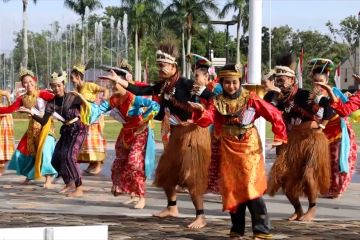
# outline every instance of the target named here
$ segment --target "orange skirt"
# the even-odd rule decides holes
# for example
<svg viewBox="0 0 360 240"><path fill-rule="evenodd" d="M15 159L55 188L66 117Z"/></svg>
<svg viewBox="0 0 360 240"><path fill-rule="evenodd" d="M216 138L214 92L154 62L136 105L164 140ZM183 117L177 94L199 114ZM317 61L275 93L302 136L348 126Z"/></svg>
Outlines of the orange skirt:
<svg viewBox="0 0 360 240"><path fill-rule="evenodd" d="M226 135L221 136L220 151L221 151L220 172L220 190L223 201L223 209L232 212L236 211L238 205L240 204L259 197L263 195L266 190L267 184L264 159L262 153L262 147L260 138L256 128L252 128L246 132L240 140L237 137Z"/></svg>
<svg viewBox="0 0 360 240"><path fill-rule="evenodd" d="M177 185L188 188L190 193L195 194L203 194L206 192L208 179L208 170L210 162L210 134L208 128L202 128L195 124L189 123L184 123L177 126L172 126L169 142L162 155L160 158L156 171L154 185L165 189L169 189L173 188Z"/></svg>
<svg viewBox="0 0 360 240"><path fill-rule="evenodd" d="M7 161L11 159L14 152L14 132L13 119L11 114L5 114L0 116L0 167L3 167Z"/></svg>

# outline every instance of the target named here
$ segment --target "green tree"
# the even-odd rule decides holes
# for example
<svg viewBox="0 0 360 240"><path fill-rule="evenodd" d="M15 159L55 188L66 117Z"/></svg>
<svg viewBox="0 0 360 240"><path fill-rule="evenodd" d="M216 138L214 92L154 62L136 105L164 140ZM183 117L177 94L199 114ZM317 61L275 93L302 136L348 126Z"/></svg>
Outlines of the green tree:
<svg viewBox="0 0 360 240"><path fill-rule="evenodd" d="M141 44L141 40L146 33L154 33L154 29L158 28L156 23L160 22L160 13L162 9L162 2L158 0L146 1L148 0L122 0L122 7L125 11L129 17L129 28L131 31L131 35L134 35L135 55L135 79L141 80L141 55L139 51Z"/></svg>
<svg viewBox="0 0 360 240"><path fill-rule="evenodd" d="M182 19L182 28L181 26L182 31L185 31L187 39L187 54L191 54L192 35L195 31L195 27L200 23L208 23L210 20L210 13L218 14L219 10L217 6L213 0L173 0L171 4L166 8L171 10L175 14L177 11L178 15L178 19ZM186 77L190 78L190 73L191 67L189 62L186 68Z"/></svg>
<svg viewBox="0 0 360 240"><path fill-rule="evenodd" d="M84 28L84 24L86 8L88 8L90 12L99 8L102 8L102 3L98 0L64 0L64 6L75 12L76 14L80 15L81 19L82 32L81 35L81 62L85 64L85 45Z"/></svg>
<svg viewBox="0 0 360 240"><path fill-rule="evenodd" d="M242 25L243 29L243 35L247 32L249 24L249 0L228 0L228 1L224 6L222 10L219 15L220 18L224 18L228 13L231 9L234 9L234 12L237 12L235 18L237 21L237 31L236 44L237 42L236 49L236 63L240 63L240 37L241 39L240 32L240 28Z"/></svg>
<svg viewBox="0 0 360 240"><path fill-rule="evenodd" d="M343 42L347 44L348 48L348 55L351 56L352 54L356 54L356 49L359 45L360 35L360 22L356 17L355 15L350 15L352 16L347 17L340 22L340 26L339 28L335 28L331 22L329 20L326 24L336 41L338 37L343 41ZM359 65L360 67L360 59L359 61L358 59L359 63L354 63L352 58L350 57L349 56L349 60L354 72L357 72L356 67L357 64Z"/></svg>
<svg viewBox="0 0 360 240"><path fill-rule="evenodd" d="M161 17L163 24L167 27L174 29L181 29L181 43L182 55L181 53L182 59L182 73L184 77L186 74L185 49L185 31L186 11L185 6L183 0L175 0L165 8L161 15Z"/></svg>

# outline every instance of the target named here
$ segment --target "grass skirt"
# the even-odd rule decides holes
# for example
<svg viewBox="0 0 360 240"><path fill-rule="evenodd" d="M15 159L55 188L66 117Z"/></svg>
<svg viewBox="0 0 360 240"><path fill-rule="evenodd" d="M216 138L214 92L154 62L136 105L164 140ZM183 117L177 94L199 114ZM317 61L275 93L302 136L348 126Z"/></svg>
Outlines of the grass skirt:
<svg viewBox="0 0 360 240"><path fill-rule="evenodd" d="M328 192L330 184L330 156L328 139L322 131L316 130L293 129L288 136L288 143L281 147L280 153L277 158L272 168L269 177L268 192L272 197L281 188L283 189L284 193L295 198L306 195L305 191L308 184L309 180L314 182L312 191L318 194L325 194Z"/></svg>
<svg viewBox="0 0 360 240"><path fill-rule="evenodd" d="M187 187L192 194L203 194L206 192L208 180L208 170L210 162L210 134L208 128L203 128L191 123L185 123L176 126L172 126L171 133L168 145L165 149L163 154L160 158L156 171L154 183L157 187L161 187L165 189L169 189L174 188L177 184L183 187Z"/></svg>

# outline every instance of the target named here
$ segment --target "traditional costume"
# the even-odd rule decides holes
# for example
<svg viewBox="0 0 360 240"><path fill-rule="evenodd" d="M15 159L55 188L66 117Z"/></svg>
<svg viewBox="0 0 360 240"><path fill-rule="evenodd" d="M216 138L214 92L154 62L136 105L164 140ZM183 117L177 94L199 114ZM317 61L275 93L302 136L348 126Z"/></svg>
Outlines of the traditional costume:
<svg viewBox="0 0 360 240"><path fill-rule="evenodd" d="M111 176L113 184L112 190L115 196L119 193L135 194L135 196L144 197L145 193L145 180L152 177L154 165L154 155L152 158L146 158L151 147L147 144L149 141L149 131L152 131L149 126L149 121L159 112L159 105L155 102L149 99L133 95L133 94L129 92L124 96L113 95L110 99L110 104L113 109L111 115L116 119L123 124L123 126L117 139L115 147L116 153L116 157L113 163ZM152 134L150 141L154 139Z"/></svg>
<svg viewBox="0 0 360 240"><path fill-rule="evenodd" d="M60 130L61 137L56 144L52 160L52 164L63 179L66 185L68 185L74 182L76 188L82 185L81 173L77 161L78 156L82 145L87 134L87 128L85 124L80 121L80 109L82 102L81 98L71 93L66 93L62 96L55 96L55 98L46 105L44 117L34 114L33 118L43 126L53 114L57 115L59 120L61 120L63 124ZM52 73L51 84L65 83L67 78L66 74L64 71L60 77L57 73Z"/></svg>
<svg viewBox="0 0 360 240"><path fill-rule="evenodd" d="M338 197L340 195L345 191L351 181L352 176L355 170L357 155L357 147L356 138L353 130L347 119L339 116L335 111L331 113L330 118L326 123L325 128L323 131L329 140L330 152L330 160L331 174L330 189L326 196L332 198ZM331 60L319 58L316 58L309 61L309 63L312 67L312 75L321 74L328 76L334 65ZM332 89L333 93L341 99L341 101L347 102L348 99L338 88L334 87ZM321 102L330 100L328 96L320 94L315 98L315 102L321 104Z"/></svg>
<svg viewBox="0 0 360 240"><path fill-rule="evenodd" d="M215 97L212 104L209 109L201 113L195 112L194 117L194 121L202 127L206 127L213 122L215 127L214 136L219 142L219 166L217 174L220 192L222 196L223 206L223 210L230 212L232 222L231 235L237 234L243 237L245 228L245 211L247 206L250 211L252 219L252 226L255 237L262 238L270 238L270 224L265 203L262 197L267 187L267 183L265 169L265 162L262 153L262 144L257 130L253 122L259 117L263 117L268 121L272 123L275 141L282 142L287 142L285 123L282 120L281 112L271 105L263 100L254 93L241 87L235 94L231 95L225 92ZM232 64L224 67L219 74L220 81L228 77L235 77L241 79L241 72L237 65Z"/></svg>
<svg viewBox="0 0 360 240"><path fill-rule="evenodd" d="M320 107L315 102L309 91L297 87L295 80L295 72L287 66L279 66L275 67L276 75L275 85L281 89L281 93L268 92L271 96L270 102L283 112L283 119L287 126L288 138L288 143L282 147L280 153L272 167L269 178L269 187L268 191L270 195L274 195L281 187L294 207L296 212L302 214L302 209L299 201L299 197L304 195L308 197L309 203L309 210L315 207L318 194L327 194L330 184L330 160L329 145L327 137L322 131L320 121L331 119L331 109L327 100L320 104L323 109L322 117L317 115ZM293 85L285 86L284 83L278 82L283 76L294 80ZM315 129L310 127L311 122L316 122L319 127ZM267 95L264 99L270 99ZM303 216L298 216L298 220Z"/></svg>
<svg viewBox="0 0 360 240"><path fill-rule="evenodd" d="M78 90L83 97L86 101L83 105L80 111L81 120L84 124L88 125L88 134L82 146L82 148L78 157L78 163L89 163L98 162L103 163L106 158L106 141L103 135L104 124L105 124L103 115L102 114L110 109L109 104L106 100L100 104L97 94L98 95L101 91L101 87L94 83L88 82L84 82ZM78 64L73 67L73 71L76 71L84 76L85 70L85 66Z"/></svg>
<svg viewBox="0 0 360 240"><path fill-rule="evenodd" d="M13 119L11 114L1 114L0 117L0 169L4 169L5 165L11 158L14 152L14 132ZM10 103L9 99L7 99L7 102ZM1 107L5 106L1 104L0 107ZM3 95L0 95L1 99ZM1 171L0 174L1 176Z"/></svg>
<svg viewBox="0 0 360 240"><path fill-rule="evenodd" d="M8 169L15 170L17 174L25 176L27 180L37 180L44 176L49 175L53 176L57 174L57 172L51 164L51 160L55 145L54 129L53 120L48 118L42 127L38 122L37 122L30 118L28 128L26 132L21 139L14 153L8 166ZM9 107L0 107L0 114L5 114L12 113L19 109L22 106L43 115L45 108L46 102L53 100L54 96L52 93L42 90L36 90L32 93L27 93L18 97ZM36 78L32 72L21 67L20 74L20 82L25 76L29 76L36 81Z"/></svg>
<svg viewBox="0 0 360 240"><path fill-rule="evenodd" d="M214 128L212 124L209 127L211 139L211 160L209 168L208 177L208 183L207 192L215 193L219 193L219 185L218 181L219 177L220 157L220 143L219 138L215 137L214 132ZM209 76L210 80L206 86L206 89L214 93L214 95L218 95L222 93L222 87L218 80L215 70L210 61L206 58L197 54L193 54L187 55L187 60L194 63L193 65L194 70L199 69L205 69ZM205 106L208 106L208 101L204 99L198 99L197 97L196 101L201 103Z"/></svg>
<svg viewBox="0 0 360 240"><path fill-rule="evenodd" d="M177 70L175 75L168 79L156 82L154 85L141 87L129 84L127 89L136 95L159 95L160 109L159 114L154 118L158 120L163 120L168 111L171 128L169 142L160 159L156 170L154 183L157 187L161 187L166 191L173 191L177 185L188 188L191 196L201 196L206 192L207 184L208 169L210 161L210 138L209 131L191 122L191 110L188 101L194 101L197 95L201 97L209 99L214 95L210 92L202 89L193 94L194 81L181 77ZM156 56L158 64L166 63L176 65L176 58L168 52L172 51L159 48ZM171 201L168 197L168 207L176 206L176 201ZM204 214L203 209L197 209L197 216Z"/></svg>

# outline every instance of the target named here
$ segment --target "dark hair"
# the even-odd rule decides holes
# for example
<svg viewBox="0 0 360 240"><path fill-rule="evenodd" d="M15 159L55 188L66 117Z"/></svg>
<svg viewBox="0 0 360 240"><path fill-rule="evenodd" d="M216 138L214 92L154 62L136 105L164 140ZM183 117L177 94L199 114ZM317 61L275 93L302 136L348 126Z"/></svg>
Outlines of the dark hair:
<svg viewBox="0 0 360 240"><path fill-rule="evenodd" d="M290 68L295 71L296 65L296 56L295 54L291 52L286 52L288 53L284 53L276 58L275 64L281 66L286 66Z"/></svg>
<svg viewBox="0 0 360 240"><path fill-rule="evenodd" d="M207 67L199 67L195 69L195 71L199 70L201 72L205 75L206 74L210 75L209 74L208 69Z"/></svg>
<svg viewBox="0 0 360 240"><path fill-rule="evenodd" d="M275 72L274 74L270 75L268 79L268 80L273 81L275 80L276 76Z"/></svg>
<svg viewBox="0 0 360 240"><path fill-rule="evenodd" d="M84 78L84 74L79 71L76 69L72 69L71 73L69 74L72 74L76 76L80 77L81 80L85 79ZM59 76L61 76L60 74Z"/></svg>
<svg viewBox="0 0 360 240"><path fill-rule="evenodd" d="M311 74L313 75L317 74L321 74L328 75L330 73L330 69L325 67L325 68L322 66L317 66L319 67L314 67L316 68L312 69Z"/></svg>

